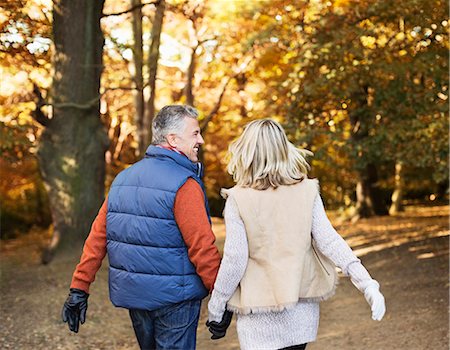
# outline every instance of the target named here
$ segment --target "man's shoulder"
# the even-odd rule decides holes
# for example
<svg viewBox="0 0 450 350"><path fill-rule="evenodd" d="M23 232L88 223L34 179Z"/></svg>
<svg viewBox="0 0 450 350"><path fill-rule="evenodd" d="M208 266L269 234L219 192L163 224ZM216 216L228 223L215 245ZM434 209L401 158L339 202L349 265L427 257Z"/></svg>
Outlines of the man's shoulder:
<svg viewBox="0 0 450 350"><path fill-rule="evenodd" d="M201 186L200 185L193 177L189 177L183 185L179 188L178 193L183 192L187 193L198 192L202 192Z"/></svg>

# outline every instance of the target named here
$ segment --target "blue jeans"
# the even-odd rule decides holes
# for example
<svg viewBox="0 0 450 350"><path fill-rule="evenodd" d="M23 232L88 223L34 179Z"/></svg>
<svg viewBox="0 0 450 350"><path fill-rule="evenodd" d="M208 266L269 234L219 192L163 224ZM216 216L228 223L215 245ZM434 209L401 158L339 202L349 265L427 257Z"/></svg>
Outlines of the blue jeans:
<svg viewBox="0 0 450 350"><path fill-rule="evenodd" d="M196 349L196 333L200 312L201 300L193 300L167 306L156 310L150 311L134 309L130 309L129 311L133 326L140 348L145 350L154 349L176 350L174 349L187 350Z"/></svg>

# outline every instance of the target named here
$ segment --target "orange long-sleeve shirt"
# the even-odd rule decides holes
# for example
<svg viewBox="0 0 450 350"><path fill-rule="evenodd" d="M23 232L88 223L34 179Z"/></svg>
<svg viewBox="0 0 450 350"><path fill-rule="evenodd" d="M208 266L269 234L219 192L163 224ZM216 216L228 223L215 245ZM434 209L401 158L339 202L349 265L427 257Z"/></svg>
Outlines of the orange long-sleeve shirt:
<svg viewBox="0 0 450 350"><path fill-rule="evenodd" d="M206 212L203 192L199 184L193 179L188 179L184 185L179 189L176 195L174 207L174 216L183 238L188 248L188 255L203 283L208 290L212 291L219 267L220 263L220 256L217 248L214 243L215 237L212 231ZM102 261L106 254L106 228L107 200L106 198L98 214L92 225L89 235L85 242L82 255L80 261L75 270L70 287L80 289L89 293L90 284L95 280L95 275L101 266Z"/></svg>

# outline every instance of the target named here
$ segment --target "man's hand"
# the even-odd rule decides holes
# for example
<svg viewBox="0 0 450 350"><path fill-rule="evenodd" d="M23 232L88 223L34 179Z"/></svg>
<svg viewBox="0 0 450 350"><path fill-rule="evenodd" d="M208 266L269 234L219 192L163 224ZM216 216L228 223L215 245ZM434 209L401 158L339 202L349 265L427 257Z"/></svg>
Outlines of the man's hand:
<svg viewBox="0 0 450 350"><path fill-rule="evenodd" d="M366 300L371 307L372 315L373 320L381 321L384 315L386 310L384 297L379 290L379 283L369 285L365 290L364 295Z"/></svg>
<svg viewBox="0 0 450 350"><path fill-rule="evenodd" d="M68 322L69 328L72 332L78 333L79 327L79 323L84 324L86 317L86 313L88 305L87 301L89 294L79 289L71 288L68 297L65 302L63 306L62 313L62 318L63 322Z"/></svg>
<svg viewBox="0 0 450 350"><path fill-rule="evenodd" d="M221 322L219 323L215 321L208 321L207 320L206 325L209 329L209 330L212 334L211 339L214 339L212 340L223 338L226 334L227 329L230 325L233 313L231 311L225 310Z"/></svg>

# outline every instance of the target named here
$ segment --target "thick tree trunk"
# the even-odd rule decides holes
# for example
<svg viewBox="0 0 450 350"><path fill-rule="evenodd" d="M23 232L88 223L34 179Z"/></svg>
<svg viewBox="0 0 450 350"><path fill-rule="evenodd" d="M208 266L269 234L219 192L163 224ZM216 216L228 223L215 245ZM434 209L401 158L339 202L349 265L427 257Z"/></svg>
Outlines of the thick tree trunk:
<svg viewBox="0 0 450 350"><path fill-rule="evenodd" d="M104 0L89 1L85 0L55 0L53 11L53 29L55 49L53 87L53 117L43 133L40 144L39 155L41 170L48 194L54 227L54 235L50 246L44 253L42 262L46 263L50 261L56 248L71 247L85 238L104 197L105 162L104 158L107 142L107 138L99 117L99 90L102 65L103 35L100 28L100 21Z"/></svg>
<svg viewBox="0 0 450 350"><path fill-rule="evenodd" d="M143 138L145 109L144 90L143 67L143 44L142 13L141 6L133 11L132 22L133 36L134 40L133 45L134 80L135 81L136 89L134 92L135 102L135 124L137 127L138 144L141 145ZM133 7L141 4L141 0L131 0L131 6ZM143 147L139 147L139 152L145 145L144 144Z"/></svg>
<svg viewBox="0 0 450 350"><path fill-rule="evenodd" d="M378 177L376 164L367 161L366 151L362 145L362 141L369 136L367 121L367 114L370 110L369 86L362 86L360 90L353 94L352 99L355 103L355 107L349 114L352 131L351 138L354 146L358 151L356 162L357 164L358 181L356 187L356 210L352 219L357 220L364 217L368 217L376 215L384 215L388 214L387 207L384 205L381 191L377 186Z"/></svg>
<svg viewBox="0 0 450 350"><path fill-rule="evenodd" d="M149 79L148 83L150 90L150 95L146 104L146 108L144 122L142 128L142 139L140 145L140 151L142 155L151 141L152 135L151 126L155 113L156 82L159 54L160 40L166 3L165 0L161 0L157 3L154 20L152 25L151 42L148 62L149 74Z"/></svg>
<svg viewBox="0 0 450 350"><path fill-rule="evenodd" d="M403 161L397 161L395 167L395 188L391 198L392 202L389 211L389 215L394 215L404 210L402 205L403 191L404 184L403 177Z"/></svg>
<svg viewBox="0 0 450 350"><path fill-rule="evenodd" d="M377 169L374 164L369 163L364 169L359 171L359 176L356 188L356 213L352 220L356 220L360 218L370 217L376 215L384 215L388 214L387 209L383 202L382 194L380 190L376 185L378 180Z"/></svg>

